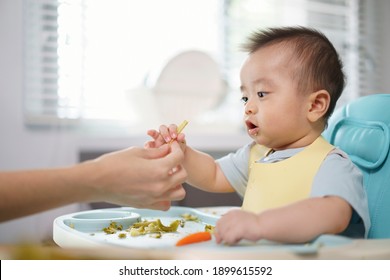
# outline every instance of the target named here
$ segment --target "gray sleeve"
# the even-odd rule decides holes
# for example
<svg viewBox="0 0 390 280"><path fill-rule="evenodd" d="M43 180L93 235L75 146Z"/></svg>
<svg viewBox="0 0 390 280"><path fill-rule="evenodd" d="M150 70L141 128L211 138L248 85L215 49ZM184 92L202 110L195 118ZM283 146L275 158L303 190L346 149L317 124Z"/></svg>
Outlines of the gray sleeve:
<svg viewBox="0 0 390 280"><path fill-rule="evenodd" d="M247 184L248 178L248 168L251 143L234 152L227 155L217 160L217 162L229 182L239 195L242 197L244 196Z"/></svg>
<svg viewBox="0 0 390 280"><path fill-rule="evenodd" d="M368 209L368 204L366 194L363 185L363 176L361 172L352 162L345 153L338 149L336 149L329 154L320 167L320 168L313 181L311 196L316 197L330 196L331 195L340 197L347 201L350 204L354 211L350 224L346 231L345 235L359 237L367 236L370 225L370 221Z"/></svg>

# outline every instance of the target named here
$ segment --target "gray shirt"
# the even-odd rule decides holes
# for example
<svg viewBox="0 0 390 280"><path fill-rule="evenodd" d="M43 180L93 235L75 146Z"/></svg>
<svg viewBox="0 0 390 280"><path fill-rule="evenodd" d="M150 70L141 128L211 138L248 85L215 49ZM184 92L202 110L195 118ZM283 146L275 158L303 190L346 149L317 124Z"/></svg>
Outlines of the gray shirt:
<svg viewBox="0 0 390 280"><path fill-rule="evenodd" d="M339 196L348 202L354 210L352 218L348 227L342 234L348 236L361 238L367 236L370 225L370 221L366 194L363 185L363 177L361 172L352 162L344 152L336 148L329 153L321 165L313 181L310 197ZM244 197L249 175L249 163L250 149L252 145L251 143L220 159L216 160L227 179L240 196ZM303 150L305 148L297 148L277 151L266 157L259 159L260 162L270 163L280 161L288 158Z"/></svg>

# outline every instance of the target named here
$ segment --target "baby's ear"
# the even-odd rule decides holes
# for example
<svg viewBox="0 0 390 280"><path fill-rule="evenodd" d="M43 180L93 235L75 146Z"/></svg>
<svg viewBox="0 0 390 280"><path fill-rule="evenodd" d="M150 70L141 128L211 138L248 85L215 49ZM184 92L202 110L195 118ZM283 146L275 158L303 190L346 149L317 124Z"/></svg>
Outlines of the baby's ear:
<svg viewBox="0 0 390 280"><path fill-rule="evenodd" d="M330 94L325 90L320 90L310 94L309 99L309 103L308 118L311 122L315 122L322 118L326 113L329 107L330 101Z"/></svg>

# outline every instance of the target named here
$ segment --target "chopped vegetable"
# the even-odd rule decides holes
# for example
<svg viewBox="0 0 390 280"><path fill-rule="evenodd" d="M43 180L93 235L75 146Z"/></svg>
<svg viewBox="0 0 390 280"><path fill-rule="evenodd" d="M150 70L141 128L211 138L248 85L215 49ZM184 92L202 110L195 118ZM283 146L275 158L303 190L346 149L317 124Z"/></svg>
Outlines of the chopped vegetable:
<svg viewBox="0 0 390 280"><path fill-rule="evenodd" d="M195 216L197 215L193 215L186 213L185 213L180 216L186 221L191 221L198 222L200 221L199 217Z"/></svg>
<svg viewBox="0 0 390 280"><path fill-rule="evenodd" d="M214 233L214 229L215 227L211 225L207 224L205 226L205 230L206 232L210 232L211 234Z"/></svg>
<svg viewBox="0 0 390 280"><path fill-rule="evenodd" d="M108 234L114 234L118 231L116 230L122 230L123 228L124 227L120 224L115 223L117 222L111 222L109 226L104 228L103 229L104 232Z"/></svg>
<svg viewBox="0 0 390 280"><path fill-rule="evenodd" d="M122 239L126 238L126 233L119 233L118 236L121 240Z"/></svg>
<svg viewBox="0 0 390 280"><path fill-rule="evenodd" d="M203 232L198 232L190 234L186 236L179 240L178 241L176 244L176 246L181 246L199 242L203 242L206 241L211 240L212 237L210 232L205 231Z"/></svg>
<svg viewBox="0 0 390 280"><path fill-rule="evenodd" d="M132 236L136 236L148 234L153 233L160 233L173 232L177 231L177 229L180 223L180 220L176 220L172 222L169 226L165 226L162 224L160 219L155 220L157 221L146 221L135 223L126 231L130 231L130 235Z"/></svg>

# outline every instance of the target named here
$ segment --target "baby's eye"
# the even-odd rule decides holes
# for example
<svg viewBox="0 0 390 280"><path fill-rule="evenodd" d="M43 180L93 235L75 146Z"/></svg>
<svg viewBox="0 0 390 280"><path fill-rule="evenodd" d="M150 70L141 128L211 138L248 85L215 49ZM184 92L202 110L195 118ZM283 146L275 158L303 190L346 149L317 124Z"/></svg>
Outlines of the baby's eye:
<svg viewBox="0 0 390 280"><path fill-rule="evenodd" d="M257 95L261 98L266 97L264 96L268 93L264 92L260 91L261 92L257 92Z"/></svg>
<svg viewBox="0 0 390 280"><path fill-rule="evenodd" d="M241 100L242 103L245 104L248 102L248 97L242 97Z"/></svg>

